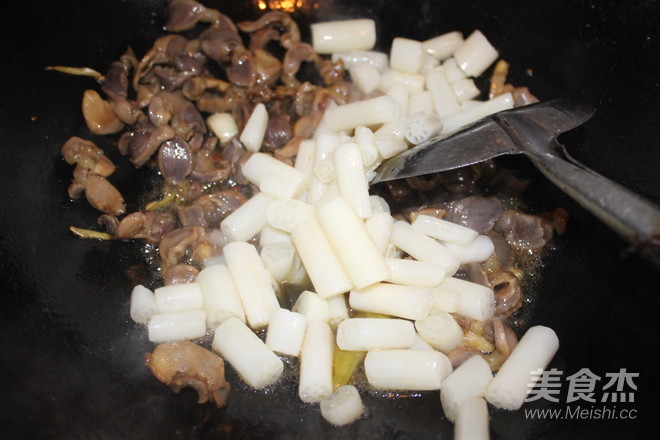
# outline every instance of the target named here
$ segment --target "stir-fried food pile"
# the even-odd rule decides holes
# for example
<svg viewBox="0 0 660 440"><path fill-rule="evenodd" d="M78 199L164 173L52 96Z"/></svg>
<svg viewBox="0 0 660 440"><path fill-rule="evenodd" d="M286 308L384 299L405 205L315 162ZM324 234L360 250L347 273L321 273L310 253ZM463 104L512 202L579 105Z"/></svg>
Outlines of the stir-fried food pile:
<svg viewBox="0 0 660 440"><path fill-rule="evenodd" d="M90 133L115 136L115 145L134 167L156 169L162 179L159 196L131 214L112 181L115 165L89 140L74 136L61 147L64 159L75 167L68 195L74 199L84 196L100 212L99 231L71 227L82 237L139 241L158 249L159 268L153 276L163 285L154 292L138 285L132 294L131 314L135 321L147 324L151 341L159 344L146 360L156 377L176 390L189 385L199 392L199 401L225 406L230 385L224 381L224 357L248 384L259 389L280 379L283 355L300 359L300 398L307 402L320 402L323 416L337 426L355 420L361 413L357 388L442 390L444 412L453 421L469 397L512 409L494 374L509 362L543 369L553 356L554 332L538 326L526 346L549 340L545 359L526 356L523 348L515 361L519 311L525 304L524 286L554 234L564 232L568 215L562 208L535 216L522 210L519 197L527 184L491 161L445 173L368 186L374 171L383 160L431 137L444 134L489 113L537 101L529 91L506 83L508 65L500 59L493 73L488 99L483 102L472 78L481 75L499 55L478 30L467 39L455 31L423 42L395 38L389 56L350 34L357 27L364 36L375 29L371 20L351 20L313 29L315 44L303 42L298 24L284 11L267 11L256 20L235 23L220 12L190 0L172 0L166 31L140 59L130 48L101 75L87 69L57 68L65 72L97 76L101 91L86 90L81 107ZM484 378L483 387L471 393L449 394L465 385L452 377L469 367ZM416 359L432 370L409 371L413 378L392 377L402 359ZM321 31L328 35L338 41L328 49L315 41ZM481 403L464 406L476 414L482 412Z"/></svg>

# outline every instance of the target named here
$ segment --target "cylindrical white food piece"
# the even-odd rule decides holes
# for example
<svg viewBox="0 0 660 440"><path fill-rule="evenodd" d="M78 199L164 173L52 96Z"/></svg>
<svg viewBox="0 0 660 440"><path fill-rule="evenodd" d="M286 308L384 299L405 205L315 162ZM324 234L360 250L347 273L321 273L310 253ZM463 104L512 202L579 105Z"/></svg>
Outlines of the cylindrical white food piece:
<svg viewBox="0 0 660 440"><path fill-rule="evenodd" d="M408 259L394 258L387 258L386 262L390 270L391 275L388 281L392 283L420 287L435 287L444 279L445 275L444 269L432 263Z"/></svg>
<svg viewBox="0 0 660 440"><path fill-rule="evenodd" d="M446 276L452 276L458 269L460 263L457 257L435 240L427 235L413 229L411 225L404 221L396 221L392 227L391 238L392 243L417 260L429 262L438 265L444 269Z"/></svg>
<svg viewBox="0 0 660 440"><path fill-rule="evenodd" d="M452 32L446 33L429 39L422 42L422 46L425 52L440 60L450 57L464 42L463 34L457 31Z"/></svg>
<svg viewBox="0 0 660 440"><path fill-rule="evenodd" d="M417 73L421 67L423 50L421 42L407 38L397 37L392 40L390 55L390 67L395 70L411 73Z"/></svg>
<svg viewBox="0 0 660 440"><path fill-rule="evenodd" d="M379 87L382 91L387 93L393 86L404 86L412 93L424 90L426 79L425 75L417 73L411 73L388 69L381 75L381 79Z"/></svg>
<svg viewBox="0 0 660 440"><path fill-rule="evenodd" d="M196 280L200 285L204 298L204 308L206 311L207 326L211 329L216 327L230 317L235 317L245 322L245 315L238 291L237 290L228 268L223 264L219 264L207 267L200 272Z"/></svg>
<svg viewBox="0 0 660 440"><path fill-rule="evenodd" d="M299 296L292 308L292 311L299 313L304 316L309 321L313 320L328 321L329 317L329 307L327 302L316 293L305 289Z"/></svg>
<svg viewBox="0 0 660 440"><path fill-rule="evenodd" d="M385 283L378 283L371 286L358 290L352 290L349 295L349 304L353 309L361 311L377 313L415 320L425 318L431 310L433 305L433 298L432 293L429 289Z"/></svg>
<svg viewBox="0 0 660 440"><path fill-rule="evenodd" d="M559 346L559 341L554 331L547 327L538 325L530 328L520 340L487 388L485 396L487 401L496 407L511 410L520 409L528 393L534 386L539 377L539 370L543 370L551 361Z"/></svg>
<svg viewBox="0 0 660 440"><path fill-rule="evenodd" d="M271 274L267 271L255 247L251 244L244 242L232 242L225 246L223 250L227 266L238 291L248 323L252 329L258 329L267 325L273 310L280 307L273 287Z"/></svg>
<svg viewBox="0 0 660 440"><path fill-rule="evenodd" d="M371 195L370 200L372 208L372 212L375 213L380 212L384 212L390 214L391 212L388 202L382 197L377 195Z"/></svg>
<svg viewBox="0 0 660 440"><path fill-rule="evenodd" d="M359 126L370 126L392 121L398 118L400 114L398 105L394 99L388 96L381 96L366 100L351 103L328 109L325 113L323 118L325 123L330 130L337 131L351 130Z"/></svg>
<svg viewBox="0 0 660 440"><path fill-rule="evenodd" d="M384 258L369 235L363 221L343 197L338 197L333 200L318 206L316 210L318 221L346 274L353 285L358 289L389 278L389 270Z"/></svg>
<svg viewBox="0 0 660 440"><path fill-rule="evenodd" d="M373 92L379 87L381 79L380 73L376 67L367 62L363 62L353 65L349 70L351 80L363 94L367 95Z"/></svg>
<svg viewBox="0 0 660 440"><path fill-rule="evenodd" d="M432 311L428 316L423 319L415 321L415 327L420 337L435 349L445 353L449 353L463 342L464 332L453 316L446 312Z"/></svg>
<svg viewBox="0 0 660 440"><path fill-rule="evenodd" d="M148 337L151 342L158 343L200 338L204 336L206 332L206 313L203 311L185 311L187 312L163 313L153 315L149 321L148 326Z"/></svg>
<svg viewBox="0 0 660 440"><path fill-rule="evenodd" d="M457 112L460 108L460 104L454 93L447 79L441 66L433 69L427 74L426 81L426 87L433 99L434 108L438 116L443 119Z"/></svg>
<svg viewBox="0 0 660 440"><path fill-rule="evenodd" d="M259 236L259 246L261 247L265 246L269 244L278 243L286 243L293 244L293 242L290 233L280 229L267 225L261 232Z"/></svg>
<svg viewBox="0 0 660 440"><path fill-rule="evenodd" d="M442 122L440 118L434 114L430 113L418 113L415 115L410 117L404 133L405 138L413 145L417 145L439 135L442 129Z"/></svg>
<svg viewBox="0 0 660 440"><path fill-rule="evenodd" d="M334 52L342 52L366 50L372 50L376 41L376 28L374 20L368 19L355 19L351 20L335 21L315 23L310 26L312 35L312 45L315 51L320 54L330 54Z"/></svg>
<svg viewBox="0 0 660 440"><path fill-rule="evenodd" d="M480 76L498 57L498 52L487 39L480 30L475 30L453 54L460 68L468 75L474 77Z"/></svg>
<svg viewBox="0 0 660 440"><path fill-rule="evenodd" d="M290 182L297 187L303 184L307 177L303 172L277 159L270 154L262 153L255 153L246 161L242 168L243 175L252 183L258 186L261 185L263 177L267 175L273 175Z"/></svg>
<svg viewBox="0 0 660 440"><path fill-rule="evenodd" d="M433 102L431 94L426 89L421 91L411 93L409 102L408 111L408 116L414 116L418 114L430 114L434 112Z"/></svg>
<svg viewBox="0 0 660 440"><path fill-rule="evenodd" d="M404 85L395 84L388 89L386 95L392 97L397 103L399 107L399 114L404 117L408 114L408 107L410 92L407 87L403 86Z"/></svg>
<svg viewBox="0 0 660 440"><path fill-rule="evenodd" d="M489 383L493 378L492 372L487 362L480 355L476 355L471 357L464 362L447 377L442 385L442 390L440 395L443 411L446 417L451 421L455 421L458 410L461 405L470 398L483 396Z"/></svg>
<svg viewBox="0 0 660 440"><path fill-rule="evenodd" d="M428 350L432 351L435 349L431 346L418 335L420 334L416 334L415 341L411 347L409 348L412 350Z"/></svg>
<svg viewBox="0 0 660 440"><path fill-rule="evenodd" d="M188 311L203 310L204 306L202 292L199 284L195 282L179 284L164 286L154 290L156 304L160 313L168 313Z"/></svg>
<svg viewBox="0 0 660 440"><path fill-rule="evenodd" d="M461 264L472 263L478 263L483 262L489 258L494 251L494 244L490 238L486 235L479 235L473 242L466 246L462 246L450 243L444 243L445 247L453 253L460 260Z"/></svg>
<svg viewBox="0 0 660 440"><path fill-rule="evenodd" d="M130 315L134 322L144 324L148 323L151 317L156 314L159 313L154 294L151 290L141 285L136 285L132 291L130 305Z"/></svg>
<svg viewBox="0 0 660 440"><path fill-rule="evenodd" d="M249 328L242 322L235 318L230 318L216 329L212 345L215 350L219 352L224 359L229 362L247 384L256 389L260 389L277 381L283 372L284 367L283 363L271 349Z"/></svg>
<svg viewBox="0 0 660 440"><path fill-rule="evenodd" d="M259 103L254 108L239 138L241 142L249 151L256 152L260 150L264 138L268 123L268 114L264 104Z"/></svg>
<svg viewBox="0 0 660 440"><path fill-rule="evenodd" d="M346 199L361 218L368 218L371 214L371 207L369 199L369 187L365 176L360 149L356 143L345 143L335 148L333 155L337 181L339 186L340 194Z"/></svg>
<svg viewBox="0 0 660 440"><path fill-rule="evenodd" d="M231 113L221 112L217 112L208 117L206 121L208 127L215 135L219 140L221 145L227 144L238 132L238 127Z"/></svg>
<svg viewBox="0 0 660 440"><path fill-rule="evenodd" d="M268 206L265 215L268 225L283 231L291 233L296 227L299 224L315 217L315 211L313 206L307 203L293 199L288 200L276 200Z"/></svg>
<svg viewBox="0 0 660 440"><path fill-rule="evenodd" d="M478 106L482 104L484 101L477 100L475 99L471 99L473 100L468 100L461 103L461 108L460 110L461 112L469 110Z"/></svg>
<svg viewBox="0 0 660 440"><path fill-rule="evenodd" d="M335 168L333 158L332 156L328 156L323 159L319 162L315 164L313 171L315 177L319 179L322 182L327 184L331 182L336 176Z"/></svg>
<svg viewBox="0 0 660 440"><path fill-rule="evenodd" d="M269 205L276 200L272 197L263 192L259 192L225 218L221 223L220 228L227 238L233 241L248 241L263 229L267 225L265 212Z"/></svg>
<svg viewBox="0 0 660 440"><path fill-rule="evenodd" d="M376 147L381 156L385 159L396 156L398 154L408 149L407 143L401 138L397 136L393 135L377 135L374 140Z"/></svg>
<svg viewBox="0 0 660 440"><path fill-rule="evenodd" d="M266 336L265 344L274 352L295 357L299 356L306 327L306 317L300 314L283 308L279 308L274 311L271 317Z"/></svg>
<svg viewBox="0 0 660 440"><path fill-rule="evenodd" d="M295 249L293 243L278 242L280 243L271 243L261 247L260 256L265 267L272 275L276 281L281 282L285 281L293 268L293 264L295 257Z"/></svg>
<svg viewBox="0 0 660 440"><path fill-rule="evenodd" d="M486 401L481 397L474 397L465 401L459 409L456 418L456 422L454 426L454 440L487 440L490 438L489 431L489 415Z"/></svg>
<svg viewBox="0 0 660 440"><path fill-rule="evenodd" d="M370 385L377 389L392 390L436 390L441 388L443 382L452 370L451 362L445 354L436 351L403 349L405 350L377 350L368 352L364 361L365 374Z"/></svg>
<svg viewBox="0 0 660 440"><path fill-rule="evenodd" d="M301 350L300 359L299 396L303 402L311 403L315 402L319 402L330 395L333 389L332 372L334 343L333 338L332 331L328 323L323 321L314 320L307 322L306 330Z"/></svg>
<svg viewBox="0 0 660 440"><path fill-rule="evenodd" d="M489 100L484 101L480 104L450 116L443 120L443 134L450 134L469 124L470 124L497 112L513 108L514 103L511 93L505 93Z"/></svg>
<svg viewBox="0 0 660 440"><path fill-rule="evenodd" d="M404 137L405 130L407 126L408 122L408 118L404 116L393 121L387 123L378 128L374 133L376 138L387 136L393 136L405 142Z"/></svg>
<svg viewBox="0 0 660 440"><path fill-rule="evenodd" d="M376 68L379 72L383 72L388 66L389 62L389 58L386 53L374 51L350 51L344 52L333 53L331 59L334 64L341 59L344 63L345 69L350 70L354 65L362 63L368 63Z"/></svg>
<svg viewBox="0 0 660 440"><path fill-rule="evenodd" d="M465 246L473 242L478 235L477 231L458 224L429 215L419 214L411 224L413 229L444 242L447 242Z"/></svg>
<svg viewBox="0 0 660 440"><path fill-rule="evenodd" d="M420 74L425 75L431 70L436 67L440 65L440 61L427 53L422 53L422 62L419 71Z"/></svg>
<svg viewBox="0 0 660 440"><path fill-rule="evenodd" d="M354 135L355 141L360 149L362 157L362 162L365 167L373 165L378 159L378 152L375 145L374 138L374 133L367 127L359 126L355 128Z"/></svg>
<svg viewBox="0 0 660 440"><path fill-rule="evenodd" d="M466 101L471 100L479 96L481 92L480 91L475 84L473 79L469 78L463 78L452 83L451 86L459 102L462 103Z"/></svg>
<svg viewBox="0 0 660 440"><path fill-rule="evenodd" d="M433 311L441 311L450 313L454 313L458 311L459 297L460 299L458 292L440 287L435 287L430 289L433 295Z"/></svg>
<svg viewBox="0 0 660 440"><path fill-rule="evenodd" d="M390 241L391 230L394 220L391 214L387 212L374 212L365 222L365 226L371 238L382 255L385 255Z"/></svg>
<svg viewBox="0 0 660 440"><path fill-rule="evenodd" d="M415 341L415 328L411 321L400 319L378 318L350 318L341 322L338 327L336 340L340 349L350 351L366 351L378 349L400 349L409 348Z"/></svg>
<svg viewBox="0 0 660 440"><path fill-rule="evenodd" d="M317 202L317 206L335 199L340 196L340 192L338 183L336 179L335 179L326 186L323 193L319 198Z"/></svg>
<svg viewBox="0 0 660 440"><path fill-rule="evenodd" d="M321 414L325 420L336 426L342 426L351 423L360 418L364 410L361 398L356 388L351 385L345 385L339 387L333 391L331 395L321 401L320 406Z"/></svg>
<svg viewBox="0 0 660 440"><path fill-rule="evenodd" d="M335 328L344 320L349 318L349 313L346 298L342 293L338 295L334 295L327 298L326 299L328 306L329 313L328 318L328 322L330 323L331 327Z"/></svg>
<svg viewBox="0 0 660 440"><path fill-rule="evenodd" d="M297 197L305 191L309 180L306 180L298 186L276 175L268 174L263 177L259 186L259 190L277 199L292 199Z"/></svg>
<svg viewBox="0 0 660 440"><path fill-rule="evenodd" d="M351 283L317 220L313 218L297 225L292 232L292 236L294 244L316 292L322 297L326 297L346 292L353 288Z"/></svg>
<svg viewBox="0 0 660 440"><path fill-rule="evenodd" d="M467 78L467 75L458 65L455 58L451 57L442 62L442 68L446 77L448 82L453 85L457 81Z"/></svg>
<svg viewBox="0 0 660 440"><path fill-rule="evenodd" d="M306 270L297 252L294 259L293 267L291 272L286 279L286 283L295 286L307 286L311 282Z"/></svg>
<svg viewBox="0 0 660 440"><path fill-rule="evenodd" d="M458 304L457 313L479 321L484 321L489 319L493 316L495 309L495 300L493 290L485 286L457 278L449 277L442 281L437 287L437 289L444 289L457 292L458 296Z"/></svg>
<svg viewBox="0 0 660 440"><path fill-rule="evenodd" d="M296 156L295 161L294 168L302 172L307 176L311 176L313 170L315 150L316 144L314 140L308 139L304 139L299 145L298 152Z"/></svg>

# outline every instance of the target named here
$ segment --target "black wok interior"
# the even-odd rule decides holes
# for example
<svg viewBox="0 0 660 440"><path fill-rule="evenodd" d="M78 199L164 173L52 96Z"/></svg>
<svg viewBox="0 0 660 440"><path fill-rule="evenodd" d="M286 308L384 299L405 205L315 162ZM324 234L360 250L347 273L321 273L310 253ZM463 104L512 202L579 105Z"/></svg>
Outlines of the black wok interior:
<svg viewBox="0 0 660 440"><path fill-rule="evenodd" d="M153 282L139 243L84 241L69 233L69 225L93 228L98 214L83 201L69 201L66 191L72 170L58 154L64 141L74 135L95 140L116 163L123 162L110 140L89 134L79 109L83 90L95 87L94 80L44 70L49 65L88 66L103 72L130 44L140 57L165 23L165 1L124 0L43 2L28 0L0 4L3 27L0 33L3 61L0 71L0 267L2 275L0 298L0 434L6 439L133 439L169 438L192 439L304 439L308 438L411 439L451 438L453 426L443 417L437 393L423 393L418 397L386 400L365 396L366 418L346 427L336 429L322 419L317 407L300 403L292 379L288 377L266 394L245 388L228 369L233 388L227 409L198 404L190 389L176 395L156 380L144 365L144 356L151 348L144 328L133 323L128 316L130 291L135 284ZM380 48L385 50L394 36L423 39L453 30L482 30L512 67L512 81L529 87L541 100L568 96L598 108L591 122L559 138L574 157L600 173L658 203L660 199L660 130L659 33L660 2L648 0L629 2L587 0L527 1L317 0L318 8L299 16L305 34L310 21L372 16L378 23ZM533 180L525 199L532 211L564 207L571 215L567 234L555 240L539 281L528 323L552 326L560 338L560 349L551 365L568 376L585 367L601 377L623 369L637 373L635 402L615 405L637 410L634 420L527 420L522 412L491 411L491 439L642 438L654 421L653 399L660 386L656 360L660 301L660 270L630 251L626 243L532 169L524 160L507 163ZM132 211L138 208L150 176L123 165L115 178ZM205 2L237 20L257 17L256 1L214 1ZM528 407L564 408L566 403L540 402Z"/></svg>

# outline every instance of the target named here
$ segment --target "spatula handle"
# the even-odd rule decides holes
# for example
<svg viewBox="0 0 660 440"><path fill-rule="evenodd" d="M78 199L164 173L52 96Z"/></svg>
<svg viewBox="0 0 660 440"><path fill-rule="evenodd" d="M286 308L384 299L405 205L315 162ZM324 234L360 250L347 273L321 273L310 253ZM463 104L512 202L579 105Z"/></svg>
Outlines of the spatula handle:
<svg viewBox="0 0 660 440"><path fill-rule="evenodd" d="M643 248L647 256L650 252L652 258L656 263L660 262L660 208L655 204L624 187L610 180L581 164L570 156L561 145L557 144L553 150L558 154L528 154L528 156L545 176L584 207L627 240L635 247Z"/></svg>

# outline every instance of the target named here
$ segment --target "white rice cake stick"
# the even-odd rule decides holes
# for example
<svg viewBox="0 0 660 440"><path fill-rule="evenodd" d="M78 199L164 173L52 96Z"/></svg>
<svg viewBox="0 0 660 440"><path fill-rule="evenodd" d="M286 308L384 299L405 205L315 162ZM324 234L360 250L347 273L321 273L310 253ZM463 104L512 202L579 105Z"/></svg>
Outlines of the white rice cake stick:
<svg viewBox="0 0 660 440"><path fill-rule="evenodd" d="M446 77L448 82L452 85L456 82L463 79L467 78L467 75L458 65L455 58L451 57L442 62L442 68Z"/></svg>
<svg viewBox="0 0 660 440"><path fill-rule="evenodd" d="M200 285L204 298L204 307L206 311L207 328L215 328L227 319L231 317L236 317L244 323L246 319L240 297L228 268L223 264L219 264L207 267L200 272L196 280Z"/></svg>
<svg viewBox="0 0 660 440"><path fill-rule="evenodd" d="M314 217L297 225L292 232L292 239L316 292L324 298L346 292L352 288L352 284L346 274L318 222Z"/></svg>
<svg viewBox="0 0 660 440"><path fill-rule="evenodd" d="M366 356L364 362L365 371L369 384L377 389L388 390L440 390L443 381L452 371L451 360L444 354L436 351L403 349L405 350L383 350L369 351Z"/></svg>
<svg viewBox="0 0 660 440"><path fill-rule="evenodd" d="M471 100L477 97L481 94L480 90L477 87L473 79L469 78L463 78L452 83L451 87L460 103Z"/></svg>
<svg viewBox="0 0 660 440"><path fill-rule="evenodd" d="M457 347L463 342L464 336L463 330L453 317L453 316L446 312L432 311L428 316L423 319L415 321L415 327L420 337L435 349L447 354Z"/></svg>
<svg viewBox="0 0 660 440"><path fill-rule="evenodd" d="M395 100L388 96L382 96L366 100L355 102L332 108L326 110L323 119L327 127L331 130L338 132L352 130L358 126L371 126L393 121L400 116L399 108Z"/></svg>
<svg viewBox="0 0 660 440"><path fill-rule="evenodd" d="M389 62L389 58L386 53L374 51L349 51L347 52L343 52L333 53L331 58L333 63L335 63L340 60L343 60L345 69L349 70L357 64L367 63L373 66L381 73L387 69Z"/></svg>
<svg viewBox="0 0 660 440"><path fill-rule="evenodd" d="M307 176L311 176L313 169L314 159L316 144L314 140L308 139L304 139L299 145L298 152L296 156L295 161L294 168L302 172Z"/></svg>
<svg viewBox="0 0 660 440"><path fill-rule="evenodd" d="M220 353L223 358L229 362L248 385L256 389L260 389L276 382L282 374L284 367L283 362L275 354L254 332L238 319L230 318L216 329L212 345L215 350Z"/></svg>
<svg viewBox="0 0 660 440"><path fill-rule="evenodd" d="M390 52L390 67L394 70L410 73L417 73L421 67L423 50L422 43L418 41L406 38L399 37L395 37L392 42Z"/></svg>
<svg viewBox="0 0 660 440"><path fill-rule="evenodd" d="M361 151L359 147L356 143L346 143L336 147L333 153L335 171L340 193L350 204L360 217L364 219L371 216L371 207L369 197L369 186L364 173Z"/></svg>
<svg viewBox="0 0 660 440"><path fill-rule="evenodd" d="M367 62L361 62L363 63L354 64L348 69L350 74L351 80L365 96L375 91L379 87L381 79L381 74L375 66Z"/></svg>
<svg viewBox="0 0 660 440"><path fill-rule="evenodd" d="M137 323L146 324L152 316L159 313L154 294L151 290L141 285L136 285L131 292L130 311L130 315L132 320Z"/></svg>
<svg viewBox="0 0 660 440"><path fill-rule="evenodd" d="M479 355L474 355L464 362L447 377L442 385L442 390L440 395L443 411L446 417L451 421L455 421L460 407L464 402L471 398L483 396L490 382L493 378L493 374L487 362Z"/></svg>
<svg viewBox="0 0 660 440"><path fill-rule="evenodd" d="M454 427L454 440L487 440L490 438L489 429L489 417L488 408L485 400L481 397L472 397L464 402L459 408Z"/></svg>
<svg viewBox="0 0 660 440"><path fill-rule="evenodd" d="M390 213L386 212L374 212L365 222L365 226L370 236L376 245L381 254L385 256L390 240L391 231L394 220Z"/></svg>
<svg viewBox="0 0 660 440"><path fill-rule="evenodd" d="M464 42L463 34L457 31L452 32L446 33L429 39L422 42L422 46L425 52L440 60L450 57Z"/></svg>
<svg viewBox="0 0 660 440"><path fill-rule="evenodd" d="M368 19L354 19L352 20L334 21L315 23L310 25L312 36L312 44L314 51L320 54L331 54L335 52L343 52L369 50L374 48L376 40L376 26L374 20Z"/></svg>
<svg viewBox="0 0 660 440"><path fill-rule="evenodd" d="M478 235L473 242L468 245L464 246L448 243L444 243L445 247L455 255L460 260L461 264L474 263L481 263L488 259L494 253L494 244L490 238L486 235Z"/></svg>
<svg viewBox="0 0 660 440"><path fill-rule="evenodd" d="M320 408L323 418L327 421L336 426L343 426L351 423L360 418L364 410L361 398L356 388L351 385L343 385L334 390L332 394L320 402Z"/></svg>
<svg viewBox="0 0 660 440"><path fill-rule="evenodd" d="M464 226L454 223L432 216L419 214L412 223L412 228L418 231L441 241L466 246L473 242L478 235L478 232Z"/></svg>
<svg viewBox="0 0 660 440"><path fill-rule="evenodd" d="M349 295L349 303L351 307L356 310L384 314L414 320L425 318L431 310L433 305L433 296L429 289L385 283L378 283L371 286L358 290L352 290Z"/></svg>
<svg viewBox="0 0 660 440"><path fill-rule="evenodd" d="M259 151L263 142L269 119L267 111L264 104L259 103L254 108L239 138L239 139L246 149L255 153Z"/></svg>
<svg viewBox="0 0 660 440"><path fill-rule="evenodd" d="M513 108L513 99L511 93L505 93L489 100L484 101L480 104L463 111L457 113L443 119L443 127L442 134L450 134L469 124L473 123L485 117L495 113Z"/></svg>
<svg viewBox="0 0 660 440"><path fill-rule="evenodd" d="M329 312L328 321L333 329L336 329L340 322L344 320L349 318L349 313L347 303L346 296L342 294L336 295L326 298L327 303Z"/></svg>
<svg viewBox="0 0 660 440"><path fill-rule="evenodd" d="M447 79L441 66L439 66L431 70L426 77L426 88L430 93L432 97L435 111L438 116L443 119L457 112L460 108L460 104L453 91Z"/></svg>
<svg viewBox="0 0 660 440"><path fill-rule="evenodd" d="M162 313L153 315L149 321L148 326L148 337L151 342L158 343L174 341L198 339L204 336L206 332L206 313L203 311L185 311L187 312Z"/></svg>
<svg viewBox="0 0 660 440"><path fill-rule="evenodd" d="M390 270L391 276L388 281L392 283L420 287L435 287L444 279L445 273L443 268L428 262L408 259L394 258L387 258L386 262Z"/></svg>
<svg viewBox="0 0 660 440"><path fill-rule="evenodd" d="M271 275L266 269L255 247L251 244L244 242L232 242L225 246L223 251L228 269L235 284L241 300L249 326L254 329L258 329L267 326L273 311L280 307L273 286L273 279Z"/></svg>
<svg viewBox="0 0 660 440"><path fill-rule="evenodd" d="M464 316L480 321L484 321L489 319L493 316L495 309L495 304L494 291L486 286L452 277L447 277L436 288L440 290L444 289L458 293L458 307L456 312Z"/></svg>
<svg viewBox="0 0 660 440"><path fill-rule="evenodd" d="M290 233L295 229L297 225L315 217L315 208L310 204L293 199L287 200L275 200L268 206L265 213L266 221L273 228Z"/></svg>
<svg viewBox="0 0 660 440"><path fill-rule="evenodd" d="M396 221L393 225L391 235L391 242L417 260L424 261L437 265L443 268L446 276L452 276L458 269L460 265L459 259L441 244L432 238L412 228L410 224L404 221Z"/></svg>
<svg viewBox="0 0 660 440"><path fill-rule="evenodd" d="M259 192L238 208L223 220L220 225L221 232L231 241L248 241L261 231L267 224L265 213L270 204L276 200L265 193Z"/></svg>
<svg viewBox="0 0 660 440"><path fill-rule="evenodd" d="M299 296L292 308L292 311L299 313L304 316L309 321L314 320L318 320L327 322L329 318L329 306L326 300L320 297L317 293L308 290L304 290Z"/></svg>
<svg viewBox="0 0 660 440"><path fill-rule="evenodd" d="M231 113L221 112L216 112L207 118L206 123L209 128L219 140L221 145L226 145L238 132L238 127Z"/></svg>
<svg viewBox="0 0 660 440"><path fill-rule="evenodd" d="M275 352L285 355L295 357L299 356L306 327L306 317L300 314L283 308L279 308L274 311L271 317L266 336L265 342L268 347Z"/></svg>
<svg viewBox="0 0 660 440"><path fill-rule="evenodd" d="M261 247L260 257L265 267L272 275L275 280L279 282L284 282L292 270L296 252L293 243L278 242L267 244Z"/></svg>
<svg viewBox="0 0 660 440"><path fill-rule="evenodd" d="M154 291L157 308L160 313L168 313L190 311L203 310L204 306L202 291L199 284L195 281L190 283L180 284L164 286L156 289Z"/></svg>
<svg viewBox="0 0 660 440"><path fill-rule="evenodd" d="M475 77L479 76L496 60L499 55L497 50L493 47L486 37L479 30L475 30L453 54L459 66L468 76Z"/></svg>
<svg viewBox="0 0 660 440"><path fill-rule="evenodd" d="M397 85L404 86L412 93L424 90L426 78L425 75L417 73L410 73L389 69L381 75L380 89L386 93L393 87Z"/></svg>
<svg viewBox="0 0 660 440"><path fill-rule="evenodd" d="M337 344L340 349L350 351L366 351L378 349L402 349L411 347L415 341L415 328L411 321L401 319L377 318L349 318L340 323L337 330Z"/></svg>
<svg viewBox="0 0 660 440"><path fill-rule="evenodd" d="M306 330L302 346L300 357L299 396L303 402L312 403L319 402L330 395L333 390L332 371L334 344L332 331L328 323L323 321L314 320L307 322Z"/></svg>
<svg viewBox="0 0 660 440"><path fill-rule="evenodd" d="M384 258L369 235L363 221L345 199L340 197L316 207L317 219L341 265L354 287L361 288L387 279L391 276Z"/></svg>
<svg viewBox="0 0 660 440"><path fill-rule="evenodd" d="M515 411L521 407L528 393L534 386L540 376L539 372L549 364L559 347L559 341L554 331L546 326L538 326L530 327L511 353L487 388L485 395L486 400L496 407Z"/></svg>
<svg viewBox="0 0 660 440"><path fill-rule="evenodd" d="M430 114L434 112L432 96L427 90L420 91L411 93L408 108L408 116L411 117L421 113L422 114Z"/></svg>
<svg viewBox="0 0 660 440"><path fill-rule="evenodd" d="M277 159L271 155L266 153L255 153L247 160L243 166L242 171L245 177L253 184L260 186L264 177L268 175L276 176L284 180L289 182L296 187L301 187L307 178L306 174L299 170Z"/></svg>

